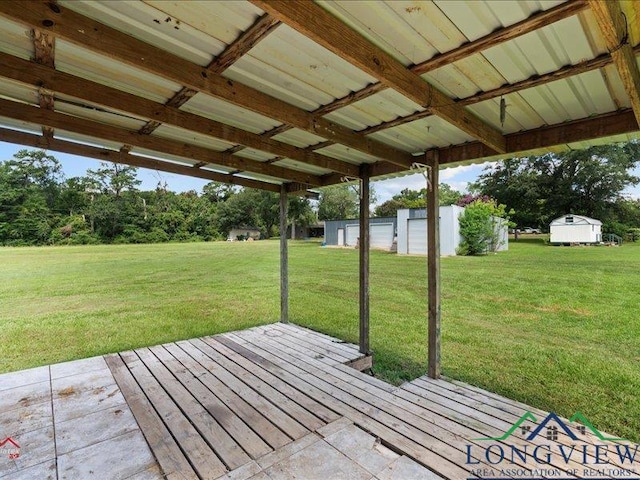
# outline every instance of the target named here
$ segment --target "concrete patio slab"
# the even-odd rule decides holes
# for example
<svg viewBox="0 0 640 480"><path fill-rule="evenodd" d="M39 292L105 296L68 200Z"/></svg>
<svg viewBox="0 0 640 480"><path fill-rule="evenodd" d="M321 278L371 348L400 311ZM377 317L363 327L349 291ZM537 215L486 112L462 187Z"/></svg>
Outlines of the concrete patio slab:
<svg viewBox="0 0 640 480"><path fill-rule="evenodd" d="M49 380L49 366L43 366L25 370L8 373L0 375L0 393L2 391Z"/></svg>
<svg viewBox="0 0 640 480"><path fill-rule="evenodd" d="M111 439L79 449L58 457L58 470L59 478L67 480L83 480L93 478L102 480L106 478L113 479L124 479L145 471L156 464L155 460L146 443L141 431L134 431Z"/></svg>
<svg viewBox="0 0 640 480"><path fill-rule="evenodd" d="M303 478L310 480L342 479L347 480L370 480L373 476L363 468L324 441L318 441L268 468L265 472L271 480L297 480Z"/></svg>

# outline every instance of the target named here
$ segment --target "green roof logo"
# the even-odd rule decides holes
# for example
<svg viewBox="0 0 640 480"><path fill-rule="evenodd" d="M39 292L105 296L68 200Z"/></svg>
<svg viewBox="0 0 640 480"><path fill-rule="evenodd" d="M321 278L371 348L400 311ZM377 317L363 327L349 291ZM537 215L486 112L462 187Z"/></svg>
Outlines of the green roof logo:
<svg viewBox="0 0 640 480"><path fill-rule="evenodd" d="M548 414L536 428L532 432L530 427L522 425L527 421L536 423L537 419L531 412L527 411L500 437L487 437L473 439L479 441L503 441L515 434L519 428L523 435L528 434L526 440L531 441L541 434L546 428L546 438L549 440L557 440L559 430L564 432L570 438L575 441L580 440L573 430L576 429L580 435L585 435L588 430L597 437L600 441L624 441L624 438L610 437L605 436L598 430L593 425L581 412L577 412L569 419L569 423L563 420L556 414L552 412ZM574 425L572 425L577 422L581 422Z"/></svg>

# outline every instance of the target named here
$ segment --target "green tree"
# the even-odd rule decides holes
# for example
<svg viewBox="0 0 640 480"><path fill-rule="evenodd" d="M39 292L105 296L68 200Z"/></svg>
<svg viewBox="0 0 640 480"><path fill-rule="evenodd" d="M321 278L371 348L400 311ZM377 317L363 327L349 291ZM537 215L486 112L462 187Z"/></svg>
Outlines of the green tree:
<svg viewBox="0 0 640 480"><path fill-rule="evenodd" d="M358 195L353 187L346 185L336 185L321 189L320 197L318 207L318 218L321 220L332 220L354 218L358 216L359 212L359 199Z"/></svg>
<svg viewBox="0 0 640 480"><path fill-rule="evenodd" d="M557 154L551 153L536 157L506 160L487 170L473 186L475 191L492 197L516 211L513 220L520 226L535 226L545 228L551 220L568 213L580 214L602 219L606 221L616 203L622 200L622 193L628 186L637 184L640 179L632 174L631 169L640 161L640 144L633 142L591 147L587 149L570 151Z"/></svg>
<svg viewBox="0 0 640 480"><path fill-rule="evenodd" d="M55 210L60 191L59 184L63 178L60 164L56 158L41 150L20 150L15 154L13 159L0 163L0 244L24 245L41 244L47 241L53 227L58 221L59 216Z"/></svg>
<svg viewBox="0 0 640 480"><path fill-rule="evenodd" d="M90 213L95 232L104 240L108 242L113 241L126 242L128 237L139 230L140 217L144 215L145 206L139 197L137 188L141 182L137 177L137 169L133 167L112 163L101 162L100 167L95 170L87 170L87 178L89 183L95 187L90 205Z"/></svg>
<svg viewBox="0 0 640 480"><path fill-rule="evenodd" d="M213 181L208 183L203 187L202 192L203 196L209 199L210 202L217 203L224 202L239 191L239 187L232 185L222 183Z"/></svg>
<svg viewBox="0 0 640 480"><path fill-rule="evenodd" d="M496 250L500 245L499 225L506 222L506 226L510 225L509 216L506 211L505 205L499 204L493 199L477 199L466 205L464 212L459 216L460 234L463 239L457 253L464 255L480 255ZM515 212L508 212L511 214Z"/></svg>

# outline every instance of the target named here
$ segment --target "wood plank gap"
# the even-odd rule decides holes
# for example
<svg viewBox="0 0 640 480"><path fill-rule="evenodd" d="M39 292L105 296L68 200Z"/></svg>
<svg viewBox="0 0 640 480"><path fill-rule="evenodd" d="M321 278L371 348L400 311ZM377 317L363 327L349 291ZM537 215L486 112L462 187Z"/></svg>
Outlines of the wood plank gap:
<svg viewBox="0 0 640 480"><path fill-rule="evenodd" d="M179 474L186 479L194 479L198 478L187 458L147 396L118 354L104 356L106 362L138 424L156 460L162 469L165 475Z"/></svg>
<svg viewBox="0 0 640 480"><path fill-rule="evenodd" d="M312 396L351 420L356 424L402 449L405 454L425 466L448 478L468 478L470 473L468 468L461 466L450 460L451 456L443 456L414 441L414 435L407 436L397 432L393 427L382 422L381 415L374 407L369 406L365 408L358 400L347 394L342 394L335 386L316 375L312 375L297 365L291 362L291 358L283 359L260 346L250 342L242 346L234 341L235 335L231 334L221 339L228 347L249 358L264 359L274 366L270 371L284 380L298 384Z"/></svg>
<svg viewBox="0 0 640 480"><path fill-rule="evenodd" d="M399 407L380 401L375 397L351 383L340 380L338 375L333 372L329 373L333 369L329 367L325 370L318 368L309 362L308 357L272 350L273 342L254 335L251 349L263 350L267 346L271 347L267 355L273 355L303 371L307 375L331 385L331 395L354 407L361 412L372 416L405 437L411 439L445 458L458 458L460 463L463 463L464 452L459 443L459 438L443 429L438 428L415 415ZM478 458L479 465L490 468L490 465Z"/></svg>

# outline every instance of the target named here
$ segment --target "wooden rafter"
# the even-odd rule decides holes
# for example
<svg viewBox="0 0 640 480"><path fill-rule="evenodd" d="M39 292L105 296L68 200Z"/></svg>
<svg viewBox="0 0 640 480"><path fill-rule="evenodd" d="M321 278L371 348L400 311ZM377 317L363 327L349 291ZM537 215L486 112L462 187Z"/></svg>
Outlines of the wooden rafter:
<svg viewBox="0 0 640 480"><path fill-rule="evenodd" d="M31 85L45 87L51 91L57 92L134 115L144 119L150 119L155 122L169 124L224 140L233 143L243 144L252 148L320 167L347 175L358 176L358 167L323 155L268 138L178 109L177 107L165 105L59 71L0 52L0 76ZM234 147L233 151L224 152L230 155L240 149Z"/></svg>
<svg viewBox="0 0 640 480"><path fill-rule="evenodd" d="M48 2L38 1L5 0L0 3L0 14L34 28L40 28L68 41L171 80L197 91L205 93L303 130L344 145L373 156L406 168L414 162L410 154L369 138L341 125L322 119L315 119L311 113L255 89L233 81L218 74L210 73L206 69L191 62L63 7L52 10Z"/></svg>
<svg viewBox="0 0 640 480"><path fill-rule="evenodd" d="M246 30L206 67L206 70L211 73L221 73L232 65L258 43L272 32L281 23L266 14L258 18L250 28ZM168 106L179 108L192 98L198 91L184 87L174 95L166 104ZM155 120L150 120L146 125L141 128L140 133L149 134L159 127L162 123Z"/></svg>
<svg viewBox="0 0 640 480"><path fill-rule="evenodd" d="M373 76L388 87L392 88L423 107L432 111L437 115L500 153L505 152L505 139L499 131L477 117L471 112L458 105L450 98L428 83L417 74L408 69L398 61L315 3L304 0L250 0L256 5L268 13L367 73Z"/></svg>
<svg viewBox="0 0 640 480"><path fill-rule="evenodd" d="M540 75L536 74L528 78L512 84L506 84L491 90L483 91L462 99L458 101L459 104L465 106L473 105L484 101L528 89L547 84L551 82L572 77L580 74L602 68L614 63L610 54L604 53L595 58L583 61L573 65L567 65L555 71ZM432 113L428 111L422 111L404 116L366 128L359 132L369 134L384 130L432 116ZM634 53L640 53L640 44L633 48Z"/></svg>
<svg viewBox="0 0 640 480"><path fill-rule="evenodd" d="M39 64L55 68L55 38L49 34L38 29L32 29L31 34L34 51L33 61ZM54 110L54 96L41 86L38 90L38 96L40 107L45 109ZM42 132L44 137L50 139L54 137L54 132L52 128L47 126L42 126Z"/></svg>
<svg viewBox="0 0 640 480"><path fill-rule="evenodd" d="M631 108L622 111L604 114L593 117L506 135L507 153L515 153L531 151L555 146L640 131L638 123ZM447 164L492 157L496 156L495 152L480 142L471 142L465 144L437 149L439 156L440 164ZM401 172L389 165L378 163L374 165L372 175L379 176ZM338 177L333 175L324 178L325 185L339 182Z"/></svg>
<svg viewBox="0 0 640 480"><path fill-rule="evenodd" d="M586 1L580 0L566 2L547 10L538 12L523 20L507 27L497 30L475 40L465 43L454 49L435 56L425 61L412 66L410 70L420 75L436 69L445 65L458 61L492 47L531 32L543 26L551 24L576 14L587 7ZM313 112L314 115L322 116L366 98L382 91L388 88L382 83L378 82L345 96L319 108Z"/></svg>
<svg viewBox="0 0 640 480"><path fill-rule="evenodd" d="M206 148L181 142L154 136L143 135L138 132L129 130L31 106L26 104L0 99L0 110L3 116L22 121L36 122L40 124L114 142L138 147L191 159L196 161L220 165L246 171L313 185L321 184L320 178L314 175L260 162L233 156Z"/></svg>
<svg viewBox="0 0 640 480"><path fill-rule="evenodd" d="M448 62L457 61L496 45L516 38L536 30L542 26L549 25L574 15L587 8L588 3L584 0L567 1L550 9L535 13L526 19L477 39L466 43L452 50L410 67L415 73L424 74L442 66ZM597 61L588 60L574 66L567 66L548 74L536 75L517 83L504 85L495 89L470 96L458 102L463 107L519 90L532 87L604 66L611 62L611 56L599 56ZM320 117L367 98L386 89L383 83L377 82L322 106L312 112L313 116ZM370 134L434 115L430 110L423 110L360 130L360 134ZM307 148L309 150L317 150L333 144L330 140ZM277 133L281 133L292 127L283 125Z"/></svg>
<svg viewBox="0 0 640 480"><path fill-rule="evenodd" d="M124 151L118 151L89 146L57 139L46 139L41 136L7 129L0 128L0 141L23 145L36 148L40 148L111 162L124 164L133 166L189 176L252 188L256 188L275 192L280 191L280 185L235 176L168 162L161 161L133 155Z"/></svg>
<svg viewBox="0 0 640 480"><path fill-rule="evenodd" d="M622 11L618 0L589 0L590 7L598 24L626 92L629 97L636 118L640 124L640 72L634 52L629 40L629 27L627 20Z"/></svg>

